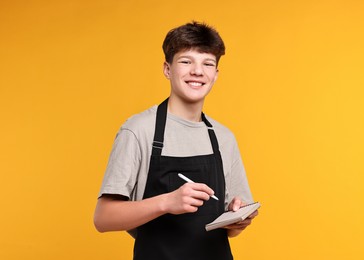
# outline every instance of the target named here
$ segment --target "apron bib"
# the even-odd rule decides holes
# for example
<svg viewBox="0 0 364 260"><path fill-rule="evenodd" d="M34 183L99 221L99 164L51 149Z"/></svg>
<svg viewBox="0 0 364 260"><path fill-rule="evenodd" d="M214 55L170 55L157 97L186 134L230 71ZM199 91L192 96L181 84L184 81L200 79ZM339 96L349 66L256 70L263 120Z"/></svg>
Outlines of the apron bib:
<svg viewBox="0 0 364 260"><path fill-rule="evenodd" d="M219 200L210 199L203 204L196 213L187 213L178 215L166 214L151 221L137 228L137 235L134 247L134 260L215 260L228 260L233 259L231 252L226 229L218 229L207 232L205 229L205 225L217 218L220 214L224 212L225 190L225 182L221 156L219 151L217 139L211 125L202 112L202 119L207 126L213 150L213 154L187 157L180 157L162 156L165 125L167 116L167 111L168 99L167 99L159 105L157 111L156 126L148 176L143 199L174 191L186 183L176 175L180 172L195 182L204 183L214 190Z"/></svg>

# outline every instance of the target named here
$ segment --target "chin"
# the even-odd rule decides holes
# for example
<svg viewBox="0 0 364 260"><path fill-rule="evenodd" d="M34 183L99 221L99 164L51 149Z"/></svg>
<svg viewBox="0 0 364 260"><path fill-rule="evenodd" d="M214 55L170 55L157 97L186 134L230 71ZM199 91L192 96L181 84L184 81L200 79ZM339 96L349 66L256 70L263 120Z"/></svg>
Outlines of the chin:
<svg viewBox="0 0 364 260"><path fill-rule="evenodd" d="M183 98L183 101L186 103L197 103L204 102L204 100L206 96L200 96L198 97L187 97Z"/></svg>

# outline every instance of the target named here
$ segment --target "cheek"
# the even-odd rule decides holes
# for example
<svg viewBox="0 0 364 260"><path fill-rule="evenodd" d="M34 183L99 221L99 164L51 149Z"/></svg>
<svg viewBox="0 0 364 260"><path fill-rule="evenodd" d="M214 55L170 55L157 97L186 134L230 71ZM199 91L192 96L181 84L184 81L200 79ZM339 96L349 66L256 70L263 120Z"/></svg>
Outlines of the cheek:
<svg viewBox="0 0 364 260"><path fill-rule="evenodd" d="M217 74L215 73L211 73L210 77L209 77L212 84L217 80Z"/></svg>

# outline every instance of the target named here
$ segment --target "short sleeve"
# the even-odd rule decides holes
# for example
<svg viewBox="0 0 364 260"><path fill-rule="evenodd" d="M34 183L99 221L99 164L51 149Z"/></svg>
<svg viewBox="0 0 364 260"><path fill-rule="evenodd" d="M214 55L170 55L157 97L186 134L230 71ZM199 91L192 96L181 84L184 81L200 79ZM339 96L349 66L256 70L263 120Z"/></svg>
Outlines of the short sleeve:
<svg viewBox="0 0 364 260"><path fill-rule="evenodd" d="M253 201L253 197L252 197L245 170L241 156L239 150L236 140L234 143L233 152L233 160L231 170L230 189L229 200L231 201L234 197L238 197L241 198L243 202L248 203L252 203Z"/></svg>
<svg viewBox="0 0 364 260"><path fill-rule="evenodd" d="M118 133L114 141L112 149L107 166L99 196L100 197L104 194L115 194L124 196L130 199L135 186L140 166L141 158L141 153L138 141L135 135L131 130L122 128Z"/></svg>

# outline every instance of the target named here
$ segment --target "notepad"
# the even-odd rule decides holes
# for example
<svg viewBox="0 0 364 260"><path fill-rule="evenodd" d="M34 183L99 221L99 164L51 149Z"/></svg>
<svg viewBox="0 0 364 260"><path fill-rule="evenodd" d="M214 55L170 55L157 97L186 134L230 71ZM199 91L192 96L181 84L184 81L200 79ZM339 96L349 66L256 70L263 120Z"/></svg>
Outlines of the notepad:
<svg viewBox="0 0 364 260"><path fill-rule="evenodd" d="M207 224L205 227L206 231L208 231L212 230L232 224L237 222L242 221L245 219L261 206L259 202L255 202L250 204L249 204L242 207L238 210L234 212L233 211L229 211L225 212L222 214L212 222Z"/></svg>

